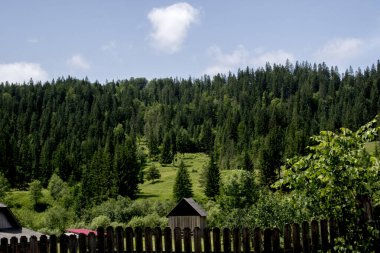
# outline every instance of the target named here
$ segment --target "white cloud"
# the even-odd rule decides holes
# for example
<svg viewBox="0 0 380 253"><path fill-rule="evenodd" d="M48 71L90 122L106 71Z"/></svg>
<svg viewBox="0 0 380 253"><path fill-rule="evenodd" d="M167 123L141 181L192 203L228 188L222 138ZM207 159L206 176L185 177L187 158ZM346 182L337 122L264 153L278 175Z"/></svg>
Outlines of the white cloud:
<svg viewBox="0 0 380 253"><path fill-rule="evenodd" d="M214 64L205 69L205 73L209 75L215 75L219 73L227 73L230 71L234 71L235 69L249 65L250 54L243 46L239 46L230 53L223 53L219 47L212 47L208 49L208 53L214 61Z"/></svg>
<svg viewBox="0 0 380 253"><path fill-rule="evenodd" d="M46 81L48 78L48 73L37 63L19 62L15 62L17 63L0 64L0 82L5 82L7 81L11 83L19 83L28 82L31 78L35 81Z"/></svg>
<svg viewBox="0 0 380 253"><path fill-rule="evenodd" d="M74 55L70 58L67 61L68 66L73 69L78 70L87 70L90 68L90 64L89 63L84 57L79 54L75 54L77 55Z"/></svg>
<svg viewBox="0 0 380 253"><path fill-rule="evenodd" d="M318 49L314 56L315 59L320 62L323 61L328 63L340 65L341 64L356 57L362 53L363 47L365 41L361 39L355 38L343 38L345 39L339 38L341 39L335 39L327 42L322 48Z"/></svg>
<svg viewBox="0 0 380 253"><path fill-rule="evenodd" d="M191 6L190 4L184 2L171 5L167 7L159 8L155 8L150 11L147 18L151 21L153 31L150 35L152 46L160 51L171 54L176 52L180 50L181 46L185 39L187 35L190 25L198 21L199 15L199 10Z"/></svg>
<svg viewBox="0 0 380 253"><path fill-rule="evenodd" d="M283 50L274 50L276 51L261 52L256 54L252 61L253 66L259 67L260 66L265 66L267 62L268 63L272 64L276 63L277 64L285 64L288 59L290 62L294 61L294 55L290 53Z"/></svg>
<svg viewBox="0 0 380 253"><path fill-rule="evenodd" d="M230 53L223 53L219 47L213 47L209 48L208 52L210 56L213 60L213 64L205 69L205 73L209 75L214 75L220 73L228 73L229 71L233 72L240 68L244 68L248 66L254 68L261 67L266 65L266 63L275 64L285 64L287 60L294 61L294 56L290 53L283 50L267 51L260 49L255 49L253 53L247 50L244 46L240 45Z"/></svg>

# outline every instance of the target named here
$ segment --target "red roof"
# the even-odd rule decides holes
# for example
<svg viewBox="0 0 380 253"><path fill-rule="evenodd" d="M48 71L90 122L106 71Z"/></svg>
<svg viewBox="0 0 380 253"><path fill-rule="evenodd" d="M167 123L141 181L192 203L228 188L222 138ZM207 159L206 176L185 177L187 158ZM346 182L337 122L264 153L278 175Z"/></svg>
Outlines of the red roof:
<svg viewBox="0 0 380 253"><path fill-rule="evenodd" d="M92 232L93 233L96 235L97 235L97 231L92 230L88 229L66 229L65 232L77 234L83 234L87 236Z"/></svg>

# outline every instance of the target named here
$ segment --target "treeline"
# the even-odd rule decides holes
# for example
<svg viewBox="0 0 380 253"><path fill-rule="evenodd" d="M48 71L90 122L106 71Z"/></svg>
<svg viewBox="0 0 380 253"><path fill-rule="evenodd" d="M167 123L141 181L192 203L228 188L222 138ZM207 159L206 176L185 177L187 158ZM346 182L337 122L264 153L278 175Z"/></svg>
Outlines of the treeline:
<svg viewBox="0 0 380 253"><path fill-rule="evenodd" d="M135 198L138 192L138 184L142 182L145 153L137 142L143 140L148 148L149 156L164 163L171 163L176 152L205 152L213 155L220 169L242 169L259 171L264 184L272 183L277 179L280 167L286 158L305 153L305 147L310 144L309 137L321 130L335 130L343 126L355 129L372 119L380 110L380 61L363 71L348 69L341 75L336 68L330 68L323 64L300 63L281 65L268 65L264 68L239 70L236 74L205 76L199 79L179 79L173 78L148 80L141 78L108 82L104 85L70 77L57 79L47 83L0 84L0 169L13 187L23 188L33 179L38 179L46 186L54 171L65 182L80 183L84 206L89 199L98 202L119 195Z"/></svg>

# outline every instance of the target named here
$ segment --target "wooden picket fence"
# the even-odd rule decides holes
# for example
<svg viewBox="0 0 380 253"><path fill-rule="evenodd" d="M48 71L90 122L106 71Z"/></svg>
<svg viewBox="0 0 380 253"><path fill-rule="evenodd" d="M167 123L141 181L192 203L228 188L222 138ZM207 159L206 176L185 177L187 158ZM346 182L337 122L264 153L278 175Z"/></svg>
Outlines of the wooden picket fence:
<svg viewBox="0 0 380 253"><path fill-rule="evenodd" d="M158 228L139 228L133 229L129 227L125 229L121 227L114 228L98 228L96 237L92 232L87 236L81 234L79 237L62 235L58 237L53 235L48 237L44 235L39 238L33 237L29 238L21 237L19 241L16 237L9 239L3 237L0 241L0 253L7 253L92 253L191 253L223 253L296 252L333 252L334 240L339 234L337 224L332 220L324 220L318 221L314 220L310 222L304 222L300 224L286 224L281 232L279 228L268 228L263 230L259 228L249 229L207 228L202 231L196 227L192 232L188 227L183 230L177 228L173 231L169 228L162 229Z"/></svg>

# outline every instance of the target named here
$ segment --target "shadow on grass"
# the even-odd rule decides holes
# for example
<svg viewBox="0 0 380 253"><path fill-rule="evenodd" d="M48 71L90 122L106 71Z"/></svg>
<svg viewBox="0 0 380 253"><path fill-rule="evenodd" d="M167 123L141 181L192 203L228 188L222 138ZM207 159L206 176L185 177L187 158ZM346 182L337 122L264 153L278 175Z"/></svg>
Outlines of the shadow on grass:
<svg viewBox="0 0 380 253"><path fill-rule="evenodd" d="M154 180L156 181L151 181L150 184L154 184L164 182L161 180Z"/></svg>
<svg viewBox="0 0 380 253"><path fill-rule="evenodd" d="M143 194L138 194L137 198L145 199L150 198L159 197L159 195L155 194L145 194L141 193Z"/></svg>
<svg viewBox="0 0 380 253"><path fill-rule="evenodd" d="M43 212L48 208L48 204L44 203L38 203L34 206L34 210L39 213Z"/></svg>

